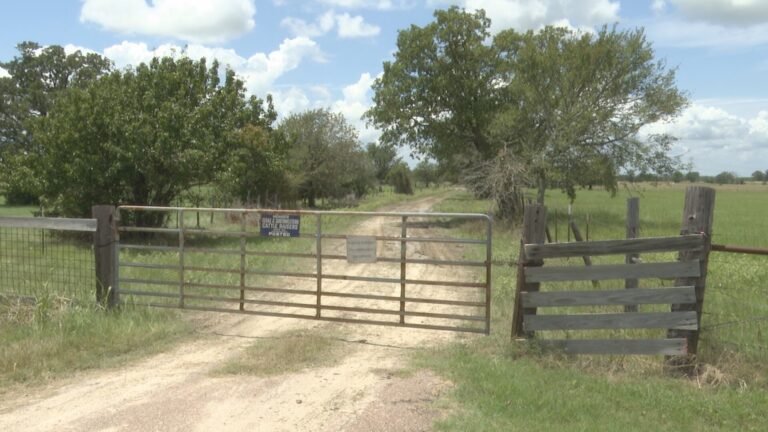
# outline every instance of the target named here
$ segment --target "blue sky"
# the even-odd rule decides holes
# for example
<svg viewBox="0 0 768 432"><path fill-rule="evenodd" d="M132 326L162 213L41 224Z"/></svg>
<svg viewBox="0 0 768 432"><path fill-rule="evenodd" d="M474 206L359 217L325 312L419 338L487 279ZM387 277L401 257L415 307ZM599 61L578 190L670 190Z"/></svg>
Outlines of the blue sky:
<svg viewBox="0 0 768 432"><path fill-rule="evenodd" d="M10 60L15 54L15 43L26 40L96 51L111 58L119 68L186 48L189 56L215 57L235 69L253 93L261 97L271 92L281 115L316 107L329 107L344 114L360 131L361 141L374 141L379 133L366 127L360 116L370 104L370 85L395 49L397 31L413 24L422 25L431 21L434 9L456 4L470 9L484 8L493 22L493 31L511 27L521 31L551 24L589 30L606 23L617 23L622 29L643 26L659 57L678 70L678 86L689 93L692 103L674 123L649 125L644 132L669 132L680 138L672 153L693 162L694 168L707 175L726 170L745 175L768 167L768 0L663 0L641 1L615 0L307 0L90 0L78 1L29 0L4 2L0 19L0 60Z"/></svg>

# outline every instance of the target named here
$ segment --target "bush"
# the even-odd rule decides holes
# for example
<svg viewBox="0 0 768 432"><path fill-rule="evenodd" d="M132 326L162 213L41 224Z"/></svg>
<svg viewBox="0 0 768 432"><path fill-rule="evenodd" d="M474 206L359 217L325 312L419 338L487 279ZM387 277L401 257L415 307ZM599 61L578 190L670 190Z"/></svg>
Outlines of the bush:
<svg viewBox="0 0 768 432"><path fill-rule="evenodd" d="M397 164L391 169L389 174L387 177L388 183L394 187L395 193L412 195L414 193L412 185L410 168L403 162Z"/></svg>

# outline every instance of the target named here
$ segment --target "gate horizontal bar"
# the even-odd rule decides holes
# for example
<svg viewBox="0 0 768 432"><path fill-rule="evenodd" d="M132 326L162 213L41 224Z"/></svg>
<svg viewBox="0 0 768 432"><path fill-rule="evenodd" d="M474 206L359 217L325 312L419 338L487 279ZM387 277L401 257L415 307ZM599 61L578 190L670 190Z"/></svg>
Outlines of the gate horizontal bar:
<svg viewBox="0 0 768 432"><path fill-rule="evenodd" d="M434 218L440 217L468 219L484 219L490 221L491 219L487 214L475 213L452 213L430 212L376 212L354 211L328 211L306 210L264 209L228 208L180 207L144 206L130 205L118 206L118 210L147 211L162 211L175 212L179 211L190 212L233 213L259 214L262 213L281 214L304 215L317 215L340 216L344 215L353 216L361 216L400 217L405 216L415 218L421 217Z"/></svg>
<svg viewBox="0 0 768 432"><path fill-rule="evenodd" d="M616 355L683 355L687 354L687 341L684 337L675 339L652 339L648 340L630 339L619 339L593 340L589 339L553 340L537 340L536 343L545 349L559 350L563 351L567 354L593 354Z"/></svg>
<svg viewBox="0 0 768 432"><path fill-rule="evenodd" d="M279 288L244 286L237 286L218 284L198 283L186 282L184 287L197 288L226 289L239 290L254 292L262 292L279 293L303 295L316 295L316 291L312 290L302 290Z"/></svg>
<svg viewBox="0 0 768 432"><path fill-rule="evenodd" d="M659 288L643 288L616 290L566 291L540 292L521 292L521 298L524 307L547 307L617 305L655 304L688 304L696 302L695 290L693 286L685 287Z"/></svg>
<svg viewBox="0 0 768 432"><path fill-rule="evenodd" d="M525 244L524 249L526 258L533 260L547 258L592 256L671 251L674 252L684 250L700 250L704 245L704 236L697 234L669 237L653 237L629 239L609 240L582 242L537 244Z"/></svg>
<svg viewBox="0 0 768 432"><path fill-rule="evenodd" d="M138 250L156 251L169 252L178 252L180 248L173 246L163 246L141 245L137 245L125 244L121 243L117 246L121 249Z"/></svg>
<svg viewBox="0 0 768 432"><path fill-rule="evenodd" d="M355 319L335 317L316 317L313 315L307 315L276 312L228 309L211 307L187 306L185 305L184 309L201 311L233 313L250 315L308 319L321 321L365 324L433 330L439 330L482 334L486 333L485 329L478 328L458 327L436 325L403 323L362 319ZM178 305L149 303L146 305L152 307L178 309Z"/></svg>
<svg viewBox="0 0 768 432"><path fill-rule="evenodd" d="M457 282L449 281L416 280L412 279L386 278L344 275L332 275L324 274L320 277L324 279L340 280L370 282L393 283L401 284L402 283L414 285L423 285L446 286L458 287L479 288L485 288L487 284L483 283Z"/></svg>
<svg viewBox="0 0 768 432"><path fill-rule="evenodd" d="M609 329L639 329L650 329L654 328L694 330L698 330L697 317L696 311L688 311L684 312L660 312L638 313L596 314L562 315L524 315L524 327L526 331L547 330L586 330Z"/></svg>
<svg viewBox="0 0 768 432"><path fill-rule="evenodd" d="M663 278L686 277L698 277L700 273L700 266L699 261L685 261L683 262L673 262L651 263L605 265L596 265L584 267L571 266L529 267L525 269L525 282L559 282L585 280L601 280L635 278Z"/></svg>
<svg viewBox="0 0 768 432"><path fill-rule="evenodd" d="M482 307L486 304L482 302L476 302L453 300L430 299L426 298L417 298L407 297L389 296L368 294L346 293L324 291L320 294L324 297L332 297L355 298L388 301L402 301L408 303L419 303L438 304L459 306Z"/></svg>
<svg viewBox="0 0 768 432"><path fill-rule="evenodd" d="M176 286L180 285L178 281L158 280L136 279L119 279L118 281L119 283L136 284L159 285L165 285Z"/></svg>
<svg viewBox="0 0 768 432"><path fill-rule="evenodd" d="M74 231L87 232L95 232L97 228L97 224L96 219L68 218L29 217L20 217L0 216L0 227L9 228L41 229L52 230Z"/></svg>
<svg viewBox="0 0 768 432"><path fill-rule="evenodd" d="M121 261L120 264L121 267L126 267L145 268L150 269L171 270L178 270L181 268L177 265L157 264L144 263L126 262Z"/></svg>

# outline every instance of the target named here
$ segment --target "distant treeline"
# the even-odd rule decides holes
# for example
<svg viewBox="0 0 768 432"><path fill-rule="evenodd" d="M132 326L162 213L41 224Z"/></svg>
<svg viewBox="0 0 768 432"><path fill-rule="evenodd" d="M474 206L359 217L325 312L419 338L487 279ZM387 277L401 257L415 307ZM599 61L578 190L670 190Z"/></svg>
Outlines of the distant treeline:
<svg viewBox="0 0 768 432"><path fill-rule="evenodd" d="M765 184L768 179L768 170L765 171L755 170L750 177L740 177L736 173L728 171L724 171L714 176L701 175L698 171L689 171L684 173L680 171L676 171L670 174L665 175L661 175L653 173L638 173L630 172L619 175L618 178L620 181L633 183L638 182L670 182L679 183L683 182L698 183L723 184L743 184L747 182L761 182Z"/></svg>

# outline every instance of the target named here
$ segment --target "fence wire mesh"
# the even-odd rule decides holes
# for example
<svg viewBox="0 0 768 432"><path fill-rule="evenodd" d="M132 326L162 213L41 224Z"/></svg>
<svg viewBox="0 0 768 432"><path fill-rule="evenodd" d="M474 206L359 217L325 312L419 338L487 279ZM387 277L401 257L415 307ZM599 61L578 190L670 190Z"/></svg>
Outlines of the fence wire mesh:
<svg viewBox="0 0 768 432"><path fill-rule="evenodd" d="M94 297L96 283L95 279L94 256L92 245L92 234L64 232L46 229L7 227L0 227L0 295L10 297L36 299L44 297L53 297L71 300L88 300Z"/></svg>

